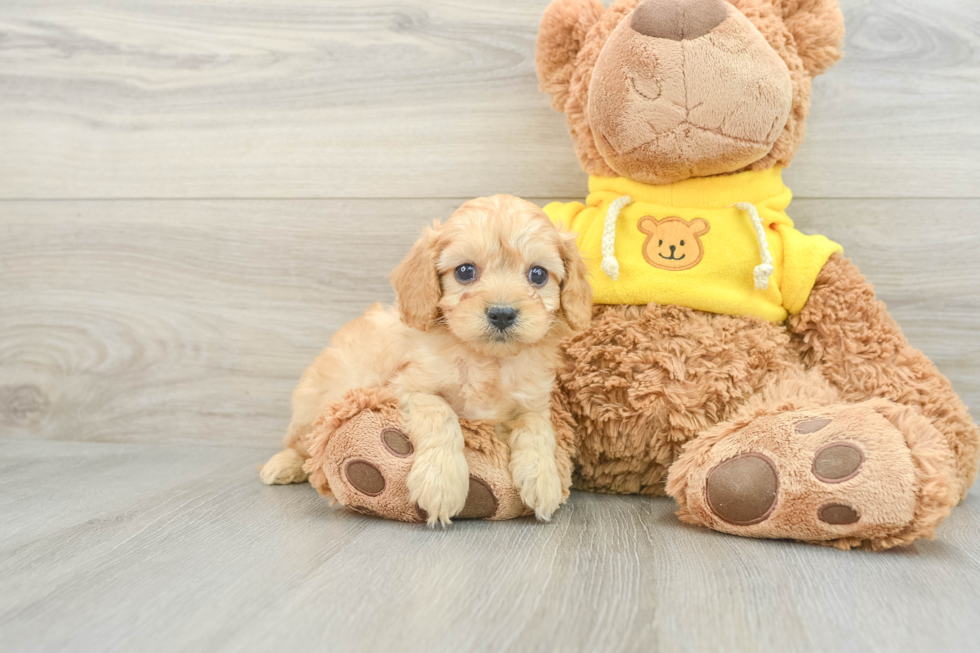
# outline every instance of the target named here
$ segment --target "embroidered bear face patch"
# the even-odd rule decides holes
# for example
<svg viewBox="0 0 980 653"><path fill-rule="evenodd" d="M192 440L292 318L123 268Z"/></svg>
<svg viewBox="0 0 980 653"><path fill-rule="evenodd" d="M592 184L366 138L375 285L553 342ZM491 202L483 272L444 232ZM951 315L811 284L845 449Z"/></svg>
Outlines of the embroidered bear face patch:
<svg viewBox="0 0 980 653"><path fill-rule="evenodd" d="M641 232L647 234L642 253L646 261L655 268L674 271L686 270L695 267L702 259L705 252L700 238L710 230L710 224L700 217L688 222L679 217L669 217L659 221L649 215L639 219L638 227Z"/></svg>

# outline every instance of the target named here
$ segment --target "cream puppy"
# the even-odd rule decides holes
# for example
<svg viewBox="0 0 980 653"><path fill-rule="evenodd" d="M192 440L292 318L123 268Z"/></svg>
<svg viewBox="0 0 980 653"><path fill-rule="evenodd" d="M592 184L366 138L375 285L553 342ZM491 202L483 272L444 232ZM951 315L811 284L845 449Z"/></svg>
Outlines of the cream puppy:
<svg viewBox="0 0 980 653"><path fill-rule="evenodd" d="M286 450L273 457L261 470L261 479L268 484L302 482L306 477L302 469L313 424L329 404L354 387L387 386L398 396L401 414L417 455L407 480L411 500L427 513L429 524L447 524L465 505L469 476L458 418L495 422L498 436L507 440L511 449L510 472L523 501L543 520L548 520L561 503L562 489L554 457L555 439L549 408L561 338L588 325L591 319L591 290L573 236L559 232L537 206L515 197L500 195L467 201L444 224L434 223L390 276L397 295L397 308L370 307L366 314L342 328L303 376L293 396L293 418L285 440Z"/></svg>

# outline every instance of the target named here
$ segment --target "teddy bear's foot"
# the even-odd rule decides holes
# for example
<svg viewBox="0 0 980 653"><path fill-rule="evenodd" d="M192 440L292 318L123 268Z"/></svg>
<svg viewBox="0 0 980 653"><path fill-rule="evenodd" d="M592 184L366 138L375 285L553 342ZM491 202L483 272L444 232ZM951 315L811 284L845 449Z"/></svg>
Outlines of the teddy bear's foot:
<svg viewBox="0 0 980 653"><path fill-rule="evenodd" d="M791 538L846 549L858 546L879 550L909 543L919 538L930 538L957 500L953 488L953 458L941 434L923 417L910 408L879 399L858 404L821 407L785 412L767 412L742 421L719 425L690 443L670 470L666 491L680 503L678 514L683 521L742 536L766 538Z"/></svg>
<svg viewBox="0 0 980 653"><path fill-rule="evenodd" d="M317 426L305 468L310 474L310 482L323 494L332 496L341 504L352 510L369 515L407 522L426 522L428 518L424 511L410 501L407 478L415 457L415 449L401 422L397 401L390 393L375 389L361 389L350 392L343 401L332 407L331 416ZM508 468L508 453L506 445L495 438L491 427L463 421L462 426L466 445L465 454L470 474L468 495L463 509L453 519L509 519L528 513L512 483Z"/></svg>

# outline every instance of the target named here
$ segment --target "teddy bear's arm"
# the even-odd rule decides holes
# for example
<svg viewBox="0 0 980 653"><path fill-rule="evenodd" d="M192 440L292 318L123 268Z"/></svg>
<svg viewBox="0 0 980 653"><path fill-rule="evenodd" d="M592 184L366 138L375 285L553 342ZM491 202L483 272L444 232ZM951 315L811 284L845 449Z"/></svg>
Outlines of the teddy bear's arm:
<svg viewBox="0 0 980 653"><path fill-rule="evenodd" d="M948 380L925 355L910 345L882 302L876 298L873 287L851 261L837 252L824 265L802 311L789 319L788 326L798 341L805 364L822 371L825 377L838 388L846 401L857 402L879 397L912 407L928 418L945 437L956 458L958 490L962 499L977 476L980 431Z"/></svg>
<svg viewBox="0 0 980 653"><path fill-rule="evenodd" d="M565 231L573 229L573 223L574 219L586 206L580 202L556 202L550 203L543 207L543 210L550 220Z"/></svg>

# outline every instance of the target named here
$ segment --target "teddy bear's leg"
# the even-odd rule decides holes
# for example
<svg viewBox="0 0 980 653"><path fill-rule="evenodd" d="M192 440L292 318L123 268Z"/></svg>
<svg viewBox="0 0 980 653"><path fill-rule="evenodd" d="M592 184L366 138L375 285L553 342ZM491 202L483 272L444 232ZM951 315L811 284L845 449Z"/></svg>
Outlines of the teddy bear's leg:
<svg viewBox="0 0 980 653"><path fill-rule="evenodd" d="M346 394L343 400L332 405L311 434L308 459L304 468L310 475L310 482L322 494L332 497L349 509L370 515L408 522L425 522L429 517L410 500L407 479L413 463L415 450L410 437L404 430L396 398L384 390L369 388L354 390ZM487 424L462 420L461 424L465 443L464 453L470 472L469 491L464 509L453 518L503 520L534 513L522 503L509 471L509 450L506 443L496 437L493 427ZM559 466L566 497L570 484L570 452L564 443L570 442L570 431L566 424L556 422L556 431L561 427L565 431L559 434Z"/></svg>
<svg viewBox="0 0 980 653"><path fill-rule="evenodd" d="M944 438L953 455L955 493L958 500L963 498L977 476L980 447L980 431L949 382L924 354L910 346L898 326L855 265L837 254L824 266L803 311L790 319L789 326L795 336L807 367L818 370L837 389L845 402L859 402L874 398L883 398L914 409L926 417Z"/></svg>
<svg viewBox="0 0 980 653"><path fill-rule="evenodd" d="M667 490L681 505L678 514L683 521L747 537L798 539L846 549L858 546L883 549L931 536L956 502L952 454L938 430L914 409L880 398L854 404L833 402L835 391L814 373L808 387L790 380L752 402L732 420L713 427L687 445L679 459L670 468Z"/></svg>
<svg viewBox="0 0 980 653"><path fill-rule="evenodd" d="M575 489L597 492L663 496L668 469L680 454L682 445L730 416L774 381L802 369L799 356L784 325L736 316L711 314L681 307L652 304L645 306L597 305L590 328L566 341L563 366L559 371L559 388L573 415L577 437Z"/></svg>

